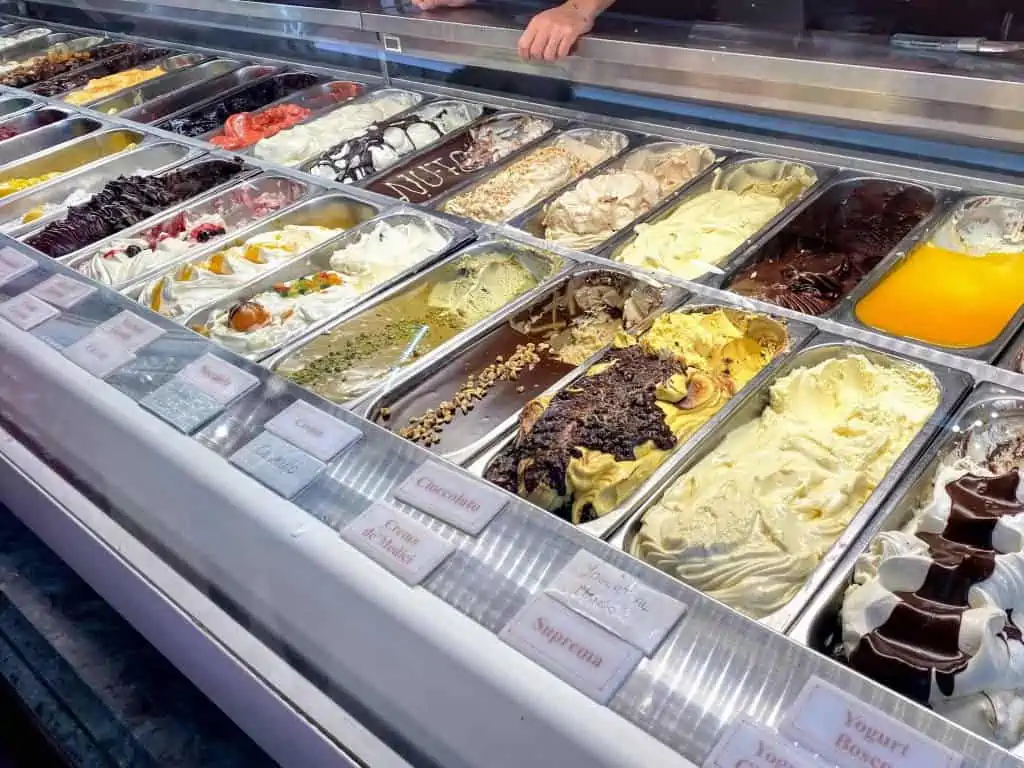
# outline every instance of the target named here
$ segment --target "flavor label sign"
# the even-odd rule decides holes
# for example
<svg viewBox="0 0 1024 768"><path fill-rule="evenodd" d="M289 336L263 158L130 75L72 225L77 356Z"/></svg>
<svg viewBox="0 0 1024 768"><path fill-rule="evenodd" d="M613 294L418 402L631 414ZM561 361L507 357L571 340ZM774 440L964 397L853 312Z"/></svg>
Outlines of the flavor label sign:
<svg viewBox="0 0 1024 768"><path fill-rule="evenodd" d="M610 565L589 552L579 551L545 591L550 596L640 649L650 657L669 631L679 620L686 610L686 605L654 590L623 571Z"/></svg>
<svg viewBox="0 0 1024 768"><path fill-rule="evenodd" d="M134 353L125 347L116 339L106 334L94 332L63 349L65 356L81 368L99 378L104 378L125 364L134 359Z"/></svg>
<svg viewBox="0 0 1024 768"><path fill-rule="evenodd" d="M18 296L0 304L0 316L22 330L29 330L59 314L58 310L45 302L28 293L23 293Z"/></svg>
<svg viewBox="0 0 1024 768"><path fill-rule="evenodd" d="M129 311L125 310L98 326L97 331L107 334L115 338L126 348L135 353L165 333L164 329Z"/></svg>
<svg viewBox="0 0 1024 768"><path fill-rule="evenodd" d="M285 498L290 499L314 480L325 467L323 463L276 436L267 432L262 432L230 457L231 462L253 477Z"/></svg>
<svg viewBox="0 0 1024 768"><path fill-rule="evenodd" d="M772 731L745 721L740 721L733 726L716 746L704 764L704 768L822 768L826 765L787 741Z"/></svg>
<svg viewBox="0 0 1024 768"><path fill-rule="evenodd" d="M329 461L361 437L361 431L301 400L297 400L265 424L266 429L325 462Z"/></svg>
<svg viewBox="0 0 1024 768"><path fill-rule="evenodd" d="M506 626L500 634L501 639L572 686L603 704L611 698L642 658L641 651L542 593L535 596Z"/></svg>
<svg viewBox="0 0 1024 768"><path fill-rule="evenodd" d="M189 384L221 405L225 406L260 383L257 377L211 354L207 353L192 362L178 373L178 378Z"/></svg>
<svg viewBox="0 0 1024 768"><path fill-rule="evenodd" d="M62 309L69 309L87 296L95 292L95 287L61 274L56 274L31 289L29 293Z"/></svg>
<svg viewBox="0 0 1024 768"><path fill-rule="evenodd" d="M419 584L454 551L455 547L436 533L391 505L384 502L374 504L341 531L340 537L410 585Z"/></svg>
<svg viewBox="0 0 1024 768"><path fill-rule="evenodd" d="M0 286L28 272L34 268L36 264L34 260L11 247L0 248Z"/></svg>
<svg viewBox="0 0 1024 768"><path fill-rule="evenodd" d="M428 513L472 535L478 535L506 504L507 500L501 492L465 476L454 470L432 461L427 461L413 472L395 491L395 498Z"/></svg>
<svg viewBox="0 0 1024 768"><path fill-rule="evenodd" d="M780 727L780 733L803 747L840 766L887 766L891 768L961 768L962 757L933 741L917 731L820 678L812 677L802 691Z"/></svg>

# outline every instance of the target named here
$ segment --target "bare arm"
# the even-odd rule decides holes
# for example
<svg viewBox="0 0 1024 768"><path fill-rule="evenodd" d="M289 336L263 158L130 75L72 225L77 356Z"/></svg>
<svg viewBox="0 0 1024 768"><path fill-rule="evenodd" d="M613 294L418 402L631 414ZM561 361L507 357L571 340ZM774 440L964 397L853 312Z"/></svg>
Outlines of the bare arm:
<svg viewBox="0 0 1024 768"><path fill-rule="evenodd" d="M553 61L566 57L577 39L591 30L598 15L612 5L616 0L568 0L560 5L536 15L530 22L520 40L518 47L521 58L528 59Z"/></svg>

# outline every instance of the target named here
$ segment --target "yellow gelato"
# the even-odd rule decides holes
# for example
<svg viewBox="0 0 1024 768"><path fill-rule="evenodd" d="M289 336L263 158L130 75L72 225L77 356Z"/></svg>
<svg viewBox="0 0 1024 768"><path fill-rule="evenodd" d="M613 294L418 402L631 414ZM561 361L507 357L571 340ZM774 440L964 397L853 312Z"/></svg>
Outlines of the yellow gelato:
<svg viewBox="0 0 1024 768"><path fill-rule="evenodd" d="M792 598L938 405L940 389L932 373L920 366L895 360L880 365L859 354L795 370L771 386L769 403L760 416L732 430L715 449L668 489L661 500L648 511L632 546L633 554L750 616L761 619L782 607Z"/></svg>
<svg viewBox="0 0 1024 768"><path fill-rule="evenodd" d="M711 189L686 200L665 218L657 222L637 225L634 240L614 256L616 260L635 266L666 271L683 278L696 278L719 267L735 250L817 181L815 173L803 165L766 160L740 164L718 173Z"/></svg>
<svg viewBox="0 0 1024 768"><path fill-rule="evenodd" d="M487 479L577 524L600 517L619 507L679 445L709 419L788 343L785 326L769 318L729 309L707 312L680 312L662 315L639 340L620 332L613 349L583 377L556 394L531 401L522 412L517 438L491 463L485 474Z"/></svg>
<svg viewBox="0 0 1024 768"><path fill-rule="evenodd" d="M61 172L50 172L34 177L27 177L11 179L6 181L0 182L0 197L4 197L50 180L60 175Z"/></svg>
<svg viewBox="0 0 1024 768"><path fill-rule="evenodd" d="M76 105L87 104L125 89L159 77L166 74L166 70L158 66L147 69L136 68L103 77L90 80L86 85L64 97L64 101Z"/></svg>

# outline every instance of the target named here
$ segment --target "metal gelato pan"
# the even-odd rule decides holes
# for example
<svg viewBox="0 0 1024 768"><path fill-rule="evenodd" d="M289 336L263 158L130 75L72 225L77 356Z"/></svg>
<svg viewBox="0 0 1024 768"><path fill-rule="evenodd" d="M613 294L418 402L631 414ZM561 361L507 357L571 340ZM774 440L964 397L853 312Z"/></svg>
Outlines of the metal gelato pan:
<svg viewBox="0 0 1024 768"><path fill-rule="evenodd" d="M132 68L140 68L154 64L175 54L171 49L140 44L134 49L107 56L26 86L27 91L50 97L61 97L93 80L119 73Z"/></svg>
<svg viewBox="0 0 1024 768"><path fill-rule="evenodd" d="M861 321L857 314L857 306L899 268L914 257L917 248L941 236L941 231L956 218L991 203L999 204L1004 201L1013 207L1024 210L1024 200L1005 196L973 196L961 198L951 191L943 205L926 227L917 230L915 235L880 264L872 274L849 297L844 309L837 318L844 323L895 339L912 343L962 357L989 362L996 360L1024 322L1024 304L1019 308L996 336L987 343L972 347L956 347L944 346L888 332Z"/></svg>
<svg viewBox="0 0 1024 768"><path fill-rule="evenodd" d="M411 417L419 417L446 402L454 404L467 381L498 361L507 362L516 349L528 343L542 344L547 332L556 335L567 327L563 318L551 320L550 307L556 298L562 303L564 313L579 317L585 314L576 298L582 292L600 292L597 281L588 285L585 280L607 278L621 282L613 289L636 307L635 325L627 330L631 333L646 328L653 317L680 304L688 296L680 287L663 285L648 277L624 269L587 264L580 267L562 278L528 306L515 313L505 313L503 324L445 358L435 358L428 367L396 376L387 389L373 397L361 415L396 433L406 425ZM516 426L523 406L534 398L560 389L583 372L604 353L605 345L575 366L549 355L521 368L517 376L498 376L484 395L471 401L472 408L456 414L435 442L420 439L421 445L457 464L470 459ZM515 330L514 325L529 326L530 334Z"/></svg>
<svg viewBox="0 0 1024 768"><path fill-rule="evenodd" d="M275 285L307 277L318 272L333 270L331 259L334 254L364 236L382 223L395 226L419 223L433 227L446 236L446 243L442 248L425 256L422 260L382 282L355 298L339 303L330 315L314 322L273 344L253 353L237 352L253 360L264 359L300 337L313 332L345 313L355 310L363 303L389 290L471 239L474 235L471 231L447 221L414 210L399 210L386 213L365 222L301 256L295 261L288 263L229 293L215 302L194 312L182 320L183 324L197 331L209 326L214 316L238 303L273 289Z"/></svg>
<svg viewBox="0 0 1024 768"><path fill-rule="evenodd" d="M561 192L534 206L511 221L511 225L539 239L545 239L546 228L544 222L547 213L552 204L562 196L574 190L586 180L601 176L620 172L631 163L634 157L648 153L656 155L697 145L657 138L649 138L645 141L641 141L628 152L606 164L594 168ZM701 159L701 166L694 176L655 202L652 208L639 214L602 241L582 250L590 252L598 250L619 232L628 231L650 210L682 193L690 186L723 162L731 153L721 149L708 147L706 156Z"/></svg>
<svg viewBox="0 0 1024 768"><path fill-rule="evenodd" d="M90 134L104 127L102 123L90 117L78 116L50 124L28 133L0 142L0 171L9 164L20 162L73 140ZM37 110L24 117L34 117L49 112L59 112L59 110Z"/></svg>
<svg viewBox="0 0 1024 768"><path fill-rule="evenodd" d="M833 307L817 316L832 318L844 311L849 298L859 286L873 281L879 268L891 254L904 249L918 238L920 232L927 230L938 214L945 193L918 184L872 176L845 173L824 184L817 195L806 198L804 203L794 215L786 221L777 223L760 241L758 246L735 260L721 281L722 288L729 290L741 272L768 259L778 258L783 251L800 243L799 249L806 252L808 233L818 233L835 211L847 211L853 208L853 216L858 214L856 207L851 205L857 191L869 185L893 194L916 190L928 207L922 218L897 242L883 254L848 294L839 298ZM872 210L862 215L864 219L880 223L879 211ZM799 312L799 293L794 291L794 305L785 307ZM829 236L838 240L840 235L833 231ZM856 244L856 248L863 249L871 246ZM811 243L821 240L816 236L811 238Z"/></svg>
<svg viewBox="0 0 1024 768"><path fill-rule="evenodd" d="M113 109L124 119L147 124L155 123L192 109L198 104L263 78L281 70L280 66L251 64L230 69L222 74L185 85L173 91L151 99L141 104L136 104L132 94L122 94L103 101L96 107L103 111Z"/></svg>
<svg viewBox="0 0 1024 768"><path fill-rule="evenodd" d="M44 127L72 117L75 113L62 109L57 108L45 107L7 119L0 118L0 129L12 129L16 134L8 139L0 139L0 147L5 142L18 138Z"/></svg>
<svg viewBox="0 0 1024 768"><path fill-rule="evenodd" d="M449 193L441 197L435 204L436 208L451 215L460 215L448 209L451 203L464 195L472 194L477 188L484 185L501 176L510 166L566 139L572 139L595 148L610 149L610 154L592 167L602 168L629 147L629 135L619 131L576 127L556 134L535 145L529 145L513 153L499 164L491 167L487 173L476 178L472 183L456 187ZM548 186L540 190L540 198L536 204L541 204L557 195L581 177L577 176L563 183ZM501 222L507 222L522 214L525 210L517 210L501 218ZM514 195L514 190L510 189L510 193Z"/></svg>
<svg viewBox="0 0 1024 768"><path fill-rule="evenodd" d="M408 364L408 371L423 370L434 360L447 357L463 343L487 332L504 322L505 311L516 311L532 302L533 298L547 291L547 285L571 264L559 256L532 249L512 241L490 240L474 244L448 257L430 269L360 305L358 311L344 315L307 334L262 363L285 376L295 364L295 359L322 338L329 338L343 323L353 323L355 327L394 300L400 300L427 286L454 280L464 271L466 262L490 254L507 255L524 267L537 280L537 285L514 299L493 315L459 331L420 357L415 348L429 333L429 327L422 324L419 332L411 335L409 347L391 369L391 376ZM388 384L387 375L347 398L348 407L357 408L360 401Z"/></svg>
<svg viewBox="0 0 1024 768"><path fill-rule="evenodd" d="M109 249L114 242L142 236L151 230L165 230L177 219L184 217L195 220L203 216L218 215L224 219L226 233L194 245L190 253L184 253L137 276L114 286L145 280L148 276L165 271L168 267L186 260L196 253L204 252L249 226L287 209L310 193L310 187L303 182L279 175L257 176L239 183L239 175L193 199L173 206L158 214L86 247L75 253L61 258L62 263L80 272L87 263ZM248 203L260 195L280 195L282 199L281 207L266 216L254 216ZM198 161L203 162L214 158L207 156Z"/></svg>
<svg viewBox="0 0 1024 768"><path fill-rule="evenodd" d="M31 179L55 173L55 177L2 197L4 205L16 196L44 183L58 182L63 187L63 175L69 172L96 162L112 155L135 147L147 139L146 135L138 131L118 128L98 132L68 142L48 152L0 168L0 185L18 180Z"/></svg>
<svg viewBox="0 0 1024 768"><path fill-rule="evenodd" d="M40 102L35 101L34 99L16 96L0 97L0 117L7 118L23 113L27 110L34 109L40 106Z"/></svg>
<svg viewBox="0 0 1024 768"><path fill-rule="evenodd" d="M0 48L0 61L11 61L23 58L31 55L43 53L52 46L69 41L75 38L75 34L64 32L58 32L23 41L6 48ZM0 40L0 46L4 42Z"/></svg>
<svg viewBox="0 0 1024 768"><path fill-rule="evenodd" d="M203 54L192 53L175 54L139 65L126 67L115 74L132 69L151 71L159 68L164 70L164 74L158 76L139 85L123 88L112 94L75 105L94 108L116 95L120 95L126 91L131 92L139 90L147 86L155 87L158 92L154 94L149 94L149 98L168 92L155 85L160 81L166 83L166 79L172 75L180 75L208 57ZM105 74L100 76L97 72L97 77L90 79L87 83L61 94L60 98L65 101L81 91L93 80L113 76ZM178 82L178 88L185 83L180 82L180 78L175 78L172 83ZM102 62L95 66L102 66Z"/></svg>
<svg viewBox="0 0 1024 768"><path fill-rule="evenodd" d="M717 167L637 220L630 230L625 230L607 242L605 246L597 250L598 255L621 263L623 253L636 239L636 227L642 225L647 226L656 225L668 218L682 206L719 187L728 187L731 180L738 179L742 182L742 174L747 166L773 167L782 172L789 168L795 173L802 171L813 176L815 180L780 211L762 224L752 234L736 244L734 248L716 264L697 277L687 278L668 271L644 265L643 268L677 279L688 279L699 283L718 286L722 278L741 257L779 223L787 221L818 188L835 173L835 169L823 166L813 166L781 158L738 156Z"/></svg>
<svg viewBox="0 0 1024 768"><path fill-rule="evenodd" d="M795 641L836 659L844 657L840 615L846 592L852 583L857 562L879 534L904 529L932 498L937 473L946 462L962 456L965 448L984 448L1019 435L1024 428L1024 394L988 383L981 383L967 398L962 406L944 427L941 436L896 486L887 503L859 533L835 568L827 581L808 603L787 634Z"/></svg>
<svg viewBox="0 0 1024 768"><path fill-rule="evenodd" d="M363 202L341 194L330 194L305 200L285 210L236 232L211 247L206 247L170 264L141 276L124 285L120 290L124 294L171 318L184 317L211 302L207 301L190 306L179 312L155 307L151 300L150 292L157 280L172 280L179 269L189 264L193 265L202 263L214 254L241 245L254 236L281 229L287 226L320 226L347 230L377 215L381 210L375 205ZM324 241L323 245L337 241L340 234ZM297 260L304 253L298 252L292 257Z"/></svg>
<svg viewBox="0 0 1024 768"><path fill-rule="evenodd" d="M881 506L912 462L931 441L946 418L972 384L972 378L966 373L921 361L907 359L830 334L820 334L791 356L754 387L748 387L746 396L739 398L714 421L712 429L703 435L676 461L667 466L663 476L634 514L616 542L628 553L632 553L633 541L641 529L644 516L676 482L716 449L729 434L739 427L758 419L769 403L771 388L775 382L800 368L812 367L828 360L860 355L881 366L914 364L932 372L939 388L939 402L931 416L889 468L874 490L853 516L796 593L782 608L760 620L763 624L779 631L786 631L825 583L850 546L877 515Z"/></svg>
<svg viewBox="0 0 1024 768"><path fill-rule="evenodd" d="M704 424L699 427L690 435L684 438L668 452L657 467L616 507L603 516L582 523L576 527L596 537L605 538L613 534L662 480L675 459L715 428L722 418L744 397L761 386L778 370L788 356L815 332L812 326L764 315L784 325L788 334L786 344L774 359L770 362L738 393ZM484 477L492 462L516 440L518 433L518 424L498 442L467 464L467 470L480 477ZM674 312L682 313L707 313L722 309L745 315L762 315L722 303L715 302L685 305ZM569 387L595 365L600 363L607 354L607 349L572 374L564 384L545 393L550 396ZM654 315L635 335L640 336L650 328L658 315Z"/></svg>
<svg viewBox="0 0 1024 768"><path fill-rule="evenodd" d="M161 172L200 155L201 151L187 146L166 142L145 145L137 149L122 153L82 170L65 175L59 184L44 184L0 200L0 231L15 237L21 236L65 214L67 208L61 207L46 215L38 215L25 222L22 218L34 211L42 211L48 206L58 206L69 197L69 190L79 190L90 195L100 191L105 184L121 176L144 175Z"/></svg>
<svg viewBox="0 0 1024 768"><path fill-rule="evenodd" d="M153 66L163 66L168 72L164 75L88 104L90 108L103 113L113 115L132 107L141 106L152 100L209 79L215 78L232 71L241 66L240 62L229 59L217 59L196 63L199 59L206 58L196 54L182 54L171 58L168 62L174 62L179 65L171 66L162 62ZM195 58L191 63L186 63L188 57Z"/></svg>

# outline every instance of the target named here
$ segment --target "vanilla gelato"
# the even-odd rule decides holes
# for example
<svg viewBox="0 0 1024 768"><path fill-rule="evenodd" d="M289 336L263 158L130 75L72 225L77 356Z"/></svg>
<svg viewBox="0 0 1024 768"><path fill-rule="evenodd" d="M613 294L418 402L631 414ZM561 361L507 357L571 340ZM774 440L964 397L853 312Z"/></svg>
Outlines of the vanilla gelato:
<svg viewBox="0 0 1024 768"><path fill-rule="evenodd" d="M625 145L625 137L618 133L606 131L579 130L562 134L544 146L530 152L488 178L449 200L443 207L446 212L485 222L497 223L509 220L622 150Z"/></svg>
<svg viewBox="0 0 1024 768"><path fill-rule="evenodd" d="M940 390L933 374L921 366L894 360L881 365L857 353L796 370L772 384L769 403L760 416L732 430L714 450L670 486L660 501L647 512L631 549L636 556L752 617L761 619L782 608L797 592L850 521L938 406Z"/></svg>
<svg viewBox="0 0 1024 768"><path fill-rule="evenodd" d="M212 254L197 262L187 263L152 281L141 292L138 301L154 311L168 317L178 318L219 299L232 290L243 285L320 243L340 233L343 230L317 226L286 225L283 229L266 232L252 236L243 243Z"/></svg>
<svg viewBox="0 0 1024 768"><path fill-rule="evenodd" d="M387 119L415 105L420 97L410 92L394 90L386 90L370 95L363 101L342 106L313 121L297 125L260 141L255 145L254 152L257 158L289 166L297 166L322 154L339 144L349 140L370 128L373 124Z"/></svg>
<svg viewBox="0 0 1024 768"><path fill-rule="evenodd" d="M814 172L802 165L769 160L738 164L717 173L711 189L686 199L665 218L657 222L637 225L634 241L614 255L616 260L635 266L666 271L683 278L692 279L719 268L735 250L808 189L817 180Z"/></svg>
<svg viewBox="0 0 1024 768"><path fill-rule="evenodd" d="M670 147L643 148L631 153L613 169L583 180L548 206L543 217L544 238L578 250L587 250L599 245L653 207L675 190L698 174L714 161L714 154L707 146L668 146Z"/></svg>

